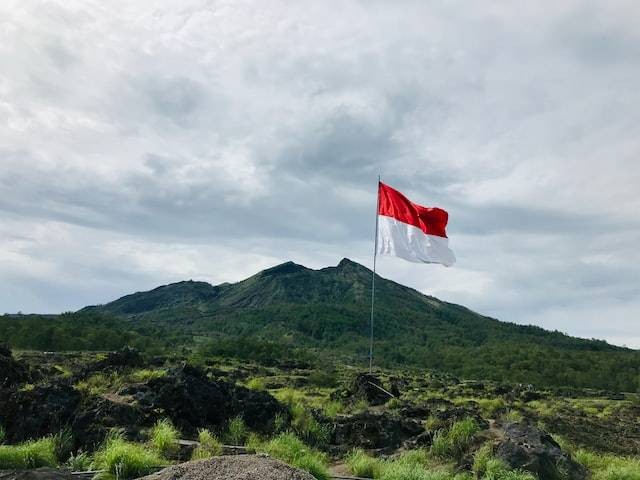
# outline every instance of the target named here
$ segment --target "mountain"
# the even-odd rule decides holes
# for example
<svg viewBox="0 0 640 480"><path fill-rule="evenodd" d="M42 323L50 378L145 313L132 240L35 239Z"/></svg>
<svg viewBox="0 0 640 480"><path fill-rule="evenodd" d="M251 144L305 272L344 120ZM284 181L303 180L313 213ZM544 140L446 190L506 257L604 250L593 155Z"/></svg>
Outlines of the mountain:
<svg viewBox="0 0 640 480"><path fill-rule="evenodd" d="M210 354L219 353L241 356L288 357L302 352L348 358L356 362L365 360L368 350L371 269L344 258L337 266L315 270L290 262L275 266L237 283L226 283L214 286L204 282L185 281L159 287L150 291L131 294L104 305L87 307L80 312L114 316L134 323L162 326L191 335L201 340ZM640 366L640 353L601 341L575 338L556 331L504 322L481 315L462 306L448 303L378 276L376 280L376 361L383 365L423 366L447 371L468 377L518 381L560 386L570 385L632 390L640 387L637 371Z"/></svg>

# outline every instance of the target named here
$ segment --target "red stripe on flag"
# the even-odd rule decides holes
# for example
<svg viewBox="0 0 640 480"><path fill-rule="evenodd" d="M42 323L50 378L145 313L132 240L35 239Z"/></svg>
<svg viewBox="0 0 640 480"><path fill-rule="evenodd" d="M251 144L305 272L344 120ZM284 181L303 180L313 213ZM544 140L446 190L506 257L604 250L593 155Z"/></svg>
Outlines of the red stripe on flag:
<svg viewBox="0 0 640 480"><path fill-rule="evenodd" d="M379 195L378 214L394 218L399 221L420 228L425 234L438 236L447 238L446 227L448 220L448 212L439 208L430 208L419 205L412 202L400 192L380 182L379 185Z"/></svg>

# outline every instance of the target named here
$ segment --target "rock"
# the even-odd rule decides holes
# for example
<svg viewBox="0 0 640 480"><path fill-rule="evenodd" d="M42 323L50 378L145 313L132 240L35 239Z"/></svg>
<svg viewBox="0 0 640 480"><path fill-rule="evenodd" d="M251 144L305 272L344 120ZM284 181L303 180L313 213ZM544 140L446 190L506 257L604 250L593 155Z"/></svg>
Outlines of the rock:
<svg viewBox="0 0 640 480"><path fill-rule="evenodd" d="M15 391L6 398L0 399L0 422L6 429L7 439L12 442L18 442L33 438L37 438L57 432L67 426L75 416L76 411L81 399L80 393L68 385L60 384L53 385L46 384L36 386L31 390Z"/></svg>
<svg viewBox="0 0 640 480"><path fill-rule="evenodd" d="M36 469L24 470L0 471L0 480L71 480L75 477L67 470L60 470L46 467Z"/></svg>
<svg viewBox="0 0 640 480"><path fill-rule="evenodd" d="M109 352L107 358L104 362L105 366L110 366L121 367L125 366L130 367L139 367L143 365L143 359L140 353L136 349L129 347L124 347L119 351Z"/></svg>
<svg viewBox="0 0 640 480"><path fill-rule="evenodd" d="M11 350L5 346L0 346L0 389L12 387L25 382L29 379L29 372L25 365L13 358Z"/></svg>
<svg viewBox="0 0 640 480"><path fill-rule="evenodd" d="M548 434L526 423L509 423L502 428L504 436L503 440L497 445L496 456L513 468L520 468L534 473L541 479L563 478L567 480L583 480L587 478L587 472L585 468L576 462L567 454L562 451L558 443Z"/></svg>
<svg viewBox="0 0 640 480"><path fill-rule="evenodd" d="M376 413L367 411L353 415L338 417L335 422L330 442L334 451L347 450L357 447L367 449L383 449L392 450L401 446L403 442L420 435L425 431L420 420L408 418L386 412Z"/></svg>
<svg viewBox="0 0 640 480"><path fill-rule="evenodd" d="M151 475L141 478L145 480L282 480L315 480L313 476L308 473L289 466L279 461L263 455L242 455L240 456L224 456L203 460L188 462L166 468Z"/></svg>
<svg viewBox="0 0 640 480"><path fill-rule="evenodd" d="M365 373L361 373L356 376L346 388L335 392L332 398L337 399L339 398L353 401L364 400L371 406L382 405L394 397L384 391L387 390L376 376Z"/></svg>
<svg viewBox="0 0 640 480"><path fill-rule="evenodd" d="M154 414L169 417L184 434L196 434L197 428L204 427L223 428L230 419L236 416L242 416L248 427L252 430L264 433L270 432L273 425L273 421L277 413L287 417L286 409L272 396L266 392L252 390L222 381L209 379L204 371L188 365L170 370L166 376L149 380L144 383L131 385L120 390L119 395L131 396L142 411L150 415Z"/></svg>

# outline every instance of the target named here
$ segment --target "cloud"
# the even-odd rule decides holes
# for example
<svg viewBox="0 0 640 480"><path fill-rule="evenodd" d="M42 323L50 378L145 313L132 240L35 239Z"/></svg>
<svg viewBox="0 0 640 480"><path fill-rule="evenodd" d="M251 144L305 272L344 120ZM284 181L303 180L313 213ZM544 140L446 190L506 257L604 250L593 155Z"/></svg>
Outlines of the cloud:
<svg viewBox="0 0 640 480"><path fill-rule="evenodd" d="M347 256L370 264L376 174L418 202L443 206L450 211L450 237L460 263L452 270L381 260L380 274L504 320L530 322L584 336L598 335L616 342L634 335L640 289L634 270L640 238L640 161L640 116L639 9L636 3L576 1L525 5L470 5L466 2L277 2L191 0L184 2L61 2L11 1L1 4L0 60L4 66L0 88L0 230L3 234L0 280L10 286L0 298L0 310L57 311L110 300L114 296L186 277L216 281L237 280L265 266L290 259L318 268ZM595 313L583 322L584 312L616 312L615 328L608 329Z"/></svg>

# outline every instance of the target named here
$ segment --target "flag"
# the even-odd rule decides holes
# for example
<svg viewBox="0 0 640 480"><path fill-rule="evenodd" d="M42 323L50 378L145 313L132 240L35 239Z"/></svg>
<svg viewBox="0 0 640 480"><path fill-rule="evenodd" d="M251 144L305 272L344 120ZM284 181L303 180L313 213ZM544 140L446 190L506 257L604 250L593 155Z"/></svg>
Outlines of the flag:
<svg viewBox="0 0 640 480"><path fill-rule="evenodd" d="M396 256L412 262L423 263L434 263L452 266L455 262L455 257L448 245L448 239L446 233L446 227L448 220L448 213L440 208L426 207L413 203L400 192L379 181L378 202L378 216L377 253Z"/></svg>

